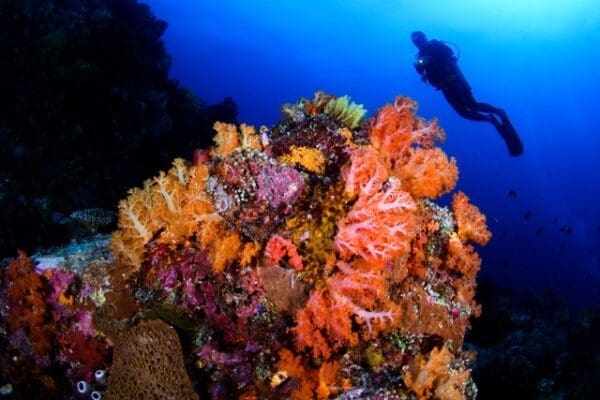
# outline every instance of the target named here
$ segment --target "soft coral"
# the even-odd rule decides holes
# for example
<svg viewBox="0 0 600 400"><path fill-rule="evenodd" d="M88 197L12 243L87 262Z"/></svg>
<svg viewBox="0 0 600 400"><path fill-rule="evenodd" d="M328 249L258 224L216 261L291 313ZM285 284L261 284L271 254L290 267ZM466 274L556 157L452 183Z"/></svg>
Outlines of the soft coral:
<svg viewBox="0 0 600 400"><path fill-rule="evenodd" d="M35 354L39 356L47 355L52 347L55 329L55 323L52 319L51 306L47 301L51 290L49 283L43 276L38 275L35 271L32 260L23 252L19 252L18 257L11 262L5 273L5 287L7 287L7 302L8 310L6 319L10 333L15 333L20 330L25 332Z"/></svg>
<svg viewBox="0 0 600 400"><path fill-rule="evenodd" d="M385 190L381 190L370 196L360 196L348 214L340 220L338 225L339 229L334 242L336 248L343 259L347 260L356 255L378 265L382 265L396 257L406 253L410 250L410 242L414 236L416 203L408 193L403 191L399 180L392 178L386 183Z"/></svg>
<svg viewBox="0 0 600 400"><path fill-rule="evenodd" d="M297 325L293 330L296 335L296 344L299 350L311 349L315 358L321 357L328 359L333 352L345 346L356 346L359 342L359 338L370 339L375 337L383 330L393 326L398 322L398 314L399 308L387 298L388 293L387 278L384 273L384 269L378 269L364 260L357 260L351 264L341 261L337 263L338 270L327 281L327 285L312 292L304 308L297 313ZM360 332L354 327L360 325L364 327Z"/></svg>

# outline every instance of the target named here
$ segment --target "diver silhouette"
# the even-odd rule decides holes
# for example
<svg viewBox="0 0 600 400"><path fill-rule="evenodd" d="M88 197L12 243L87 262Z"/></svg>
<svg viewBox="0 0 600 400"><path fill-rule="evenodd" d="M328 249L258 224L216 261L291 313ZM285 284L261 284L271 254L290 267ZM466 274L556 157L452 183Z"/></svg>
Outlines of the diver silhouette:
<svg viewBox="0 0 600 400"><path fill-rule="evenodd" d="M423 81L430 84L442 92L447 101L458 114L467 119L478 121L486 121L492 123L504 140L511 156L517 156L523 153L523 145L517 133L509 120L505 111L489 104L476 101L469 85L457 64L457 59L452 49L443 42L435 39L428 40L423 32L417 31L412 33L411 38L418 51L414 65L416 71L420 74Z"/></svg>

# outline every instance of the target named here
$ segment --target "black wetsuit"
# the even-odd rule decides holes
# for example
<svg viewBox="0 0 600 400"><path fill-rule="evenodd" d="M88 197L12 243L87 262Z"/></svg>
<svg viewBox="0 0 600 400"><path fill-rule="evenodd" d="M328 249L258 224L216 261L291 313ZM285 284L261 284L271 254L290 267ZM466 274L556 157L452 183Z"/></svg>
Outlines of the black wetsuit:
<svg viewBox="0 0 600 400"><path fill-rule="evenodd" d="M523 146L516 132L512 126L504 110L495 107L487 103L477 102L473 95L470 87L457 64L457 60L452 50L442 42L437 40L429 40L418 52L415 67L422 79L441 91L448 102L455 110L459 114L465 118L477 121L488 121L494 125L506 143L510 153L513 157L522 154Z"/></svg>

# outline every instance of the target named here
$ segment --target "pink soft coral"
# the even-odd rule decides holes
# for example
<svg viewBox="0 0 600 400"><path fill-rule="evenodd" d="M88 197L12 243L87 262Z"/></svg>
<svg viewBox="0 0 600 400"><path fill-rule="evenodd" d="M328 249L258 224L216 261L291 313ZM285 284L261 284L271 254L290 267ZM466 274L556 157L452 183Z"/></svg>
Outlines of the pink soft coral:
<svg viewBox="0 0 600 400"><path fill-rule="evenodd" d="M342 168L341 172L345 183L345 188L344 193L347 198L352 199L358 196L367 197L371 196L380 190L383 184L388 178L388 174L384 166L378 157L376 150L370 146L363 146L351 150L350 163Z"/></svg>
<svg viewBox="0 0 600 400"><path fill-rule="evenodd" d="M360 196L348 214L340 220L338 225L339 229L334 242L335 247L343 259L347 260L356 255L361 257L368 261L378 265L382 265L396 257L407 253L410 249L410 243L415 233L415 221L416 203L408 193L403 191L399 180L392 178L385 184L385 189L381 190L370 196Z"/></svg>

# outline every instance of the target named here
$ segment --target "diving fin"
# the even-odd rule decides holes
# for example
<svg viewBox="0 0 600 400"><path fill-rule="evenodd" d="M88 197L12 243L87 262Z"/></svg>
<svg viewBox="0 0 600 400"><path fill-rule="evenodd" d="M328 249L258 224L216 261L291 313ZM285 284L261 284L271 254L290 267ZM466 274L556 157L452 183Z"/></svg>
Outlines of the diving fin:
<svg viewBox="0 0 600 400"><path fill-rule="evenodd" d="M516 131L511 123L507 117L502 118L502 126L497 127L500 134L504 140L508 148L510 155L514 157L521 155L523 153L524 149L523 145Z"/></svg>

